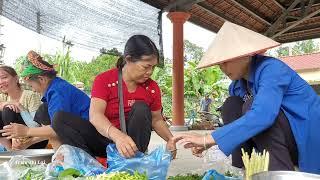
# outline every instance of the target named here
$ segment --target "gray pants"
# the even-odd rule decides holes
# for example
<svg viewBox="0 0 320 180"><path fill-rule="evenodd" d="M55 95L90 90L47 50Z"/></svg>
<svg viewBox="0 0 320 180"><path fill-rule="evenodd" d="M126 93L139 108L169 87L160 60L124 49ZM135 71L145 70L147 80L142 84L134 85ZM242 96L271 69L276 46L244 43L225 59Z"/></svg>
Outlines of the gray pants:
<svg viewBox="0 0 320 180"><path fill-rule="evenodd" d="M298 164L298 152L296 143L288 120L283 111L280 111L274 124L268 129L258 134L254 137L250 139L246 142L240 145L232 154L232 165L241 168L243 167L241 148L245 148L243 149L250 154L254 147L256 151L261 152L265 149L269 151L270 157L269 170L294 170L294 166ZM251 106L253 100L251 99L245 102L239 97L234 96L227 98L222 107L221 112L222 118L225 124L231 123L239 118L249 110Z"/></svg>

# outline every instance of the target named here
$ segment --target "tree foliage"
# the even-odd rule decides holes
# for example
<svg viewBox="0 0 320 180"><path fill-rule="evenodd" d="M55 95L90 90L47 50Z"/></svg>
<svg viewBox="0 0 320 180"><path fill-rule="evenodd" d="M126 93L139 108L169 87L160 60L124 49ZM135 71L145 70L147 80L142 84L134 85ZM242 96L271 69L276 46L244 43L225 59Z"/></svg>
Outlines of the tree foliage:
<svg viewBox="0 0 320 180"><path fill-rule="evenodd" d="M289 56L289 48L291 48L287 46L285 47L279 47L276 51L276 56L278 57L282 57Z"/></svg>
<svg viewBox="0 0 320 180"><path fill-rule="evenodd" d="M184 87L185 105L186 112L197 107L201 98L206 94L212 94L218 97L223 97L226 92L226 87L219 82L223 78L223 74L218 67L213 67L199 70L196 67L204 53L203 48L197 46L189 41L185 41ZM85 90L89 93L92 87L94 79L98 74L115 67L119 55L121 55L117 49L113 49L109 50L103 49L100 50L101 54L96 58L90 61L91 62L77 61L70 56L71 49L69 47L66 52L60 51L53 55L46 54L42 54L45 60L52 64L55 64L56 70L58 71L58 75L71 83L78 82L83 82ZM162 68L158 67L155 68L152 77L158 84L163 94L163 107L166 115L171 115L172 105L172 63L171 65L172 60L167 59L165 64ZM17 59L16 64L16 68L20 68L21 64L20 63L23 57Z"/></svg>
<svg viewBox="0 0 320 180"><path fill-rule="evenodd" d="M317 43L313 40L307 40L303 41L297 42L296 43L292 49L292 54L295 55L299 55L313 53L319 51L319 44Z"/></svg>
<svg viewBox="0 0 320 180"><path fill-rule="evenodd" d="M226 88L219 82L223 78L223 74L218 67L213 67L200 70L196 68L197 65L204 53L203 48L199 47L196 45L188 41L185 41L185 48L184 83L185 110L188 115L188 111L197 109L200 100L206 93L214 95L222 95L226 93ZM167 60L165 66L162 68L156 68L153 73L152 77L159 85L163 94L162 98L164 111L166 115L171 115L172 103L172 64L167 62L172 62L171 60Z"/></svg>
<svg viewBox="0 0 320 180"><path fill-rule="evenodd" d="M42 57L51 64L53 64L58 73L57 73L59 77L61 77L71 83L80 82L84 82L84 87L87 92L90 92L94 79L98 74L114 67L118 58L119 57L107 54L102 54L97 57L89 62L80 61L74 60L70 55L70 49L65 54L61 52L57 52L53 55L47 54L43 54ZM25 56L20 56L16 61L15 66L16 70L20 73L22 64L21 63Z"/></svg>

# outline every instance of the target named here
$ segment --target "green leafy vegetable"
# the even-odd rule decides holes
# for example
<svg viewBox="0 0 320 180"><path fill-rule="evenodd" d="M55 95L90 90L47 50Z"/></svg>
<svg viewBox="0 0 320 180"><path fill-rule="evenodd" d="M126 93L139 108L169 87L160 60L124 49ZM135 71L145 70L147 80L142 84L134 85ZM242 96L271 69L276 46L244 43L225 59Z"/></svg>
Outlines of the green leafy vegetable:
<svg viewBox="0 0 320 180"><path fill-rule="evenodd" d="M79 177L81 176L81 172L79 170L71 168L67 168L69 169L66 169L60 172L59 176L58 177L59 180L61 179L65 179L65 178L70 176L75 177L73 178Z"/></svg>
<svg viewBox="0 0 320 180"><path fill-rule="evenodd" d="M132 176L130 173L124 172L114 172L116 173L103 174L95 176L85 178L87 179L85 180L148 180L147 176L146 174L142 174L138 172L135 172Z"/></svg>
<svg viewBox="0 0 320 180"><path fill-rule="evenodd" d="M224 175L230 177L239 177L237 175L232 172L228 170L228 171L225 172Z"/></svg>
<svg viewBox="0 0 320 180"><path fill-rule="evenodd" d="M202 180L202 179L204 175L192 174L187 174L185 175L181 175L171 176L167 179L170 180Z"/></svg>

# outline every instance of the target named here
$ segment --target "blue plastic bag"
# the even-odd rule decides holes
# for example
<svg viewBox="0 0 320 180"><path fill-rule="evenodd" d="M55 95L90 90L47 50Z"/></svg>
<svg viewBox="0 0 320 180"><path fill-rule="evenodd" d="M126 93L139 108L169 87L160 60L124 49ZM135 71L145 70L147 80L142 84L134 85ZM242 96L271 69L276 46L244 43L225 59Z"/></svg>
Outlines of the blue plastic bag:
<svg viewBox="0 0 320 180"><path fill-rule="evenodd" d="M231 177L225 176L219 173L215 170L209 170L205 175L202 180L239 180L243 179L239 177Z"/></svg>
<svg viewBox="0 0 320 180"><path fill-rule="evenodd" d="M0 152L4 152L7 151L5 147L4 146L0 144Z"/></svg>
<svg viewBox="0 0 320 180"><path fill-rule="evenodd" d="M165 147L159 147L152 151L150 154L146 155L142 152L138 152L135 157L127 159L121 156L116 148L115 144L111 144L107 146L107 150L108 168L106 173L126 171L126 172L133 173L137 171L140 173L146 173L149 180L165 180L166 178L171 159L171 152L167 151Z"/></svg>

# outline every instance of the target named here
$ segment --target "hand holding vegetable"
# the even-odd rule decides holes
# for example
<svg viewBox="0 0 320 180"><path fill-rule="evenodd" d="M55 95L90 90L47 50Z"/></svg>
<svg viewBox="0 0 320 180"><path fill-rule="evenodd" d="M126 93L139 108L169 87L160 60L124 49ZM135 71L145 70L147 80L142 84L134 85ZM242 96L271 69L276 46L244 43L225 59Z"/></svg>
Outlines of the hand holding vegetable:
<svg viewBox="0 0 320 180"><path fill-rule="evenodd" d="M114 139L114 141L119 152L122 156L126 158L130 158L134 156L138 150L138 149L135 143L130 136L127 135L121 132L118 136L118 137Z"/></svg>
<svg viewBox="0 0 320 180"><path fill-rule="evenodd" d="M32 138L13 138L12 141L12 149L15 150L22 150L26 149L31 145L33 144L29 143L32 141Z"/></svg>
<svg viewBox="0 0 320 180"><path fill-rule="evenodd" d="M199 152L207 149L215 145L215 141L214 140L210 134L202 135L195 133L191 133L187 134L181 134L177 135L172 139L176 142L180 142L180 144L184 144L184 148L199 148L197 149L193 149L194 152L199 151ZM203 149L203 150L201 149L202 147Z"/></svg>
<svg viewBox="0 0 320 180"><path fill-rule="evenodd" d="M202 152L203 154L203 151L207 150L203 147L193 147L192 149L191 147L192 154L195 156L199 157L203 157Z"/></svg>

